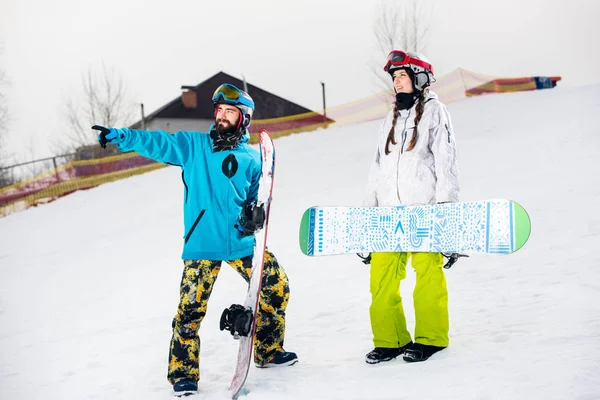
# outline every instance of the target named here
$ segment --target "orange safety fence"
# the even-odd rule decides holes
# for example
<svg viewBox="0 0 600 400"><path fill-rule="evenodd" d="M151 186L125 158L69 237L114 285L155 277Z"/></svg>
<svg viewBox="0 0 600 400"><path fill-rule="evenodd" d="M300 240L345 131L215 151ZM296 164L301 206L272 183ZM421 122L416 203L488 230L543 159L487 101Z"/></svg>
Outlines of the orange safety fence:
<svg viewBox="0 0 600 400"><path fill-rule="evenodd" d="M557 82L562 79L559 77L527 77L525 78L509 78L495 79L479 86L470 89L466 91L466 96L474 96L492 93L502 93L537 90L542 89L551 88L555 86Z"/></svg>
<svg viewBox="0 0 600 400"><path fill-rule="evenodd" d="M27 180L0 189L0 217L36 205L50 202L75 191L94 187L101 184L117 180L163 167L165 165L133 153L129 153L121 155L113 156L100 159L77 161L72 161L50 171Z"/></svg>
<svg viewBox="0 0 600 400"><path fill-rule="evenodd" d="M75 191L90 188L102 184L160 168L166 165L141 156L136 153L125 154L98 159L70 162L51 171L8 187L0 188L0 217L42 203L48 202ZM313 112L271 119L253 120L250 127L251 143L257 143L257 133L262 129L267 129L273 138L330 127L337 127L353 123L365 122L383 118L390 109L393 101L393 91L385 91L351 102L326 109L326 115ZM495 78L458 68L454 71L437 79L430 88L439 96L441 101L447 104L467 97L493 93L500 93L552 88L562 78L551 77Z"/></svg>

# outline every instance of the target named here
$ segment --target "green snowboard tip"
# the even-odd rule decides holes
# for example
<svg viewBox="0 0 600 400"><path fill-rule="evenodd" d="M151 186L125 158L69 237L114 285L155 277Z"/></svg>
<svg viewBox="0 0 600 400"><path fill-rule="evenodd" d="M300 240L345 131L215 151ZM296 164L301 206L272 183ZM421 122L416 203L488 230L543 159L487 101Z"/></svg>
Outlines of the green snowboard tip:
<svg viewBox="0 0 600 400"><path fill-rule="evenodd" d="M513 201L515 227L515 247L514 251L520 250L528 240L530 235L531 229L531 222L528 214L526 210L519 204Z"/></svg>
<svg viewBox="0 0 600 400"><path fill-rule="evenodd" d="M304 213L301 220L299 234L299 245L301 250L303 254L308 255L308 240L309 234L310 214L311 210L309 207Z"/></svg>

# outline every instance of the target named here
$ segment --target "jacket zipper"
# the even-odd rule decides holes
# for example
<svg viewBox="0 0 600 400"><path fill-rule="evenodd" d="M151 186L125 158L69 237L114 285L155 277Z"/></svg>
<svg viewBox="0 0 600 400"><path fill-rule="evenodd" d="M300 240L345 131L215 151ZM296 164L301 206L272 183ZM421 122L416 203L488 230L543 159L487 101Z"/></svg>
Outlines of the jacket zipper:
<svg viewBox="0 0 600 400"><path fill-rule="evenodd" d="M409 118L411 113L411 109L408 109L408 114L404 122L404 125L402 133L402 139L401 150L399 153L397 163L397 169L396 167L397 173L396 180L397 196L400 203L402 204L402 202L400 196L398 183L399 179L399 168L400 158L403 153L405 142L407 136L406 131L406 127L408 119ZM400 115L401 117L401 113L399 110Z"/></svg>
<svg viewBox="0 0 600 400"><path fill-rule="evenodd" d="M406 127L409 116L410 118L411 110L413 109L409 109L408 112L408 114L404 122L403 132L402 133L402 141L401 150L400 154L403 154L404 147L406 138L407 136Z"/></svg>
<svg viewBox="0 0 600 400"><path fill-rule="evenodd" d="M206 210L204 209L202 209L195 221L194 223L185 237L184 244L188 244L187 243L195 229L197 225L200 221L204 214Z"/></svg>
<svg viewBox="0 0 600 400"><path fill-rule="evenodd" d="M227 235L227 252L230 256L231 254L231 235ZM231 191L231 182L230 180L230 184L228 187L228 198L232 198L230 197ZM227 215L226 221L229 221L230 219L230 215ZM241 211L244 212L244 210Z"/></svg>
<svg viewBox="0 0 600 400"><path fill-rule="evenodd" d="M184 203L187 203L188 195L188 186L185 180L184 171L182 168L181 177L181 178L185 188Z"/></svg>

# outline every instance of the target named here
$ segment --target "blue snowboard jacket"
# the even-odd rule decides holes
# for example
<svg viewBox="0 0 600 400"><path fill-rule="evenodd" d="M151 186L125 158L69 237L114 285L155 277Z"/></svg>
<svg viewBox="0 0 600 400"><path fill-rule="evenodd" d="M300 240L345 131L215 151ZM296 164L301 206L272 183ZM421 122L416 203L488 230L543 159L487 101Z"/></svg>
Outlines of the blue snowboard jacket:
<svg viewBox="0 0 600 400"><path fill-rule="evenodd" d="M235 227L238 218L241 214L244 201L252 202L257 199L259 178L261 173L261 161L259 152L248 144L249 136L247 130L235 149L213 152L213 144L209 133L180 131L172 134L162 131L145 131L122 128L116 129L119 140L117 146L120 151L134 151L145 157L161 162L181 167L184 187L184 240L182 260L232 260L253 254L254 236L243 236Z"/></svg>

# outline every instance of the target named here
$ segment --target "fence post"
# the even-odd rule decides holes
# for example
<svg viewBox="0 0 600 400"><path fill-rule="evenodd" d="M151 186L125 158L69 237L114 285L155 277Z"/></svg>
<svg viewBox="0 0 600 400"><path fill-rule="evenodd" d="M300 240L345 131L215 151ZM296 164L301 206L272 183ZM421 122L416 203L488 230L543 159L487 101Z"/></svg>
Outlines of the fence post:
<svg viewBox="0 0 600 400"><path fill-rule="evenodd" d="M146 130L146 124L144 108L144 104L142 102L141 105L141 128L142 130Z"/></svg>
<svg viewBox="0 0 600 400"><path fill-rule="evenodd" d="M58 170L58 169L56 161L56 157L53 157L52 159L55 171L55 172L57 183L60 183L60 176Z"/></svg>
<svg viewBox="0 0 600 400"><path fill-rule="evenodd" d="M327 119L326 106L325 89L325 83L323 82L321 82L322 87L322 91L323 109L323 114L325 118L325 120Z"/></svg>

